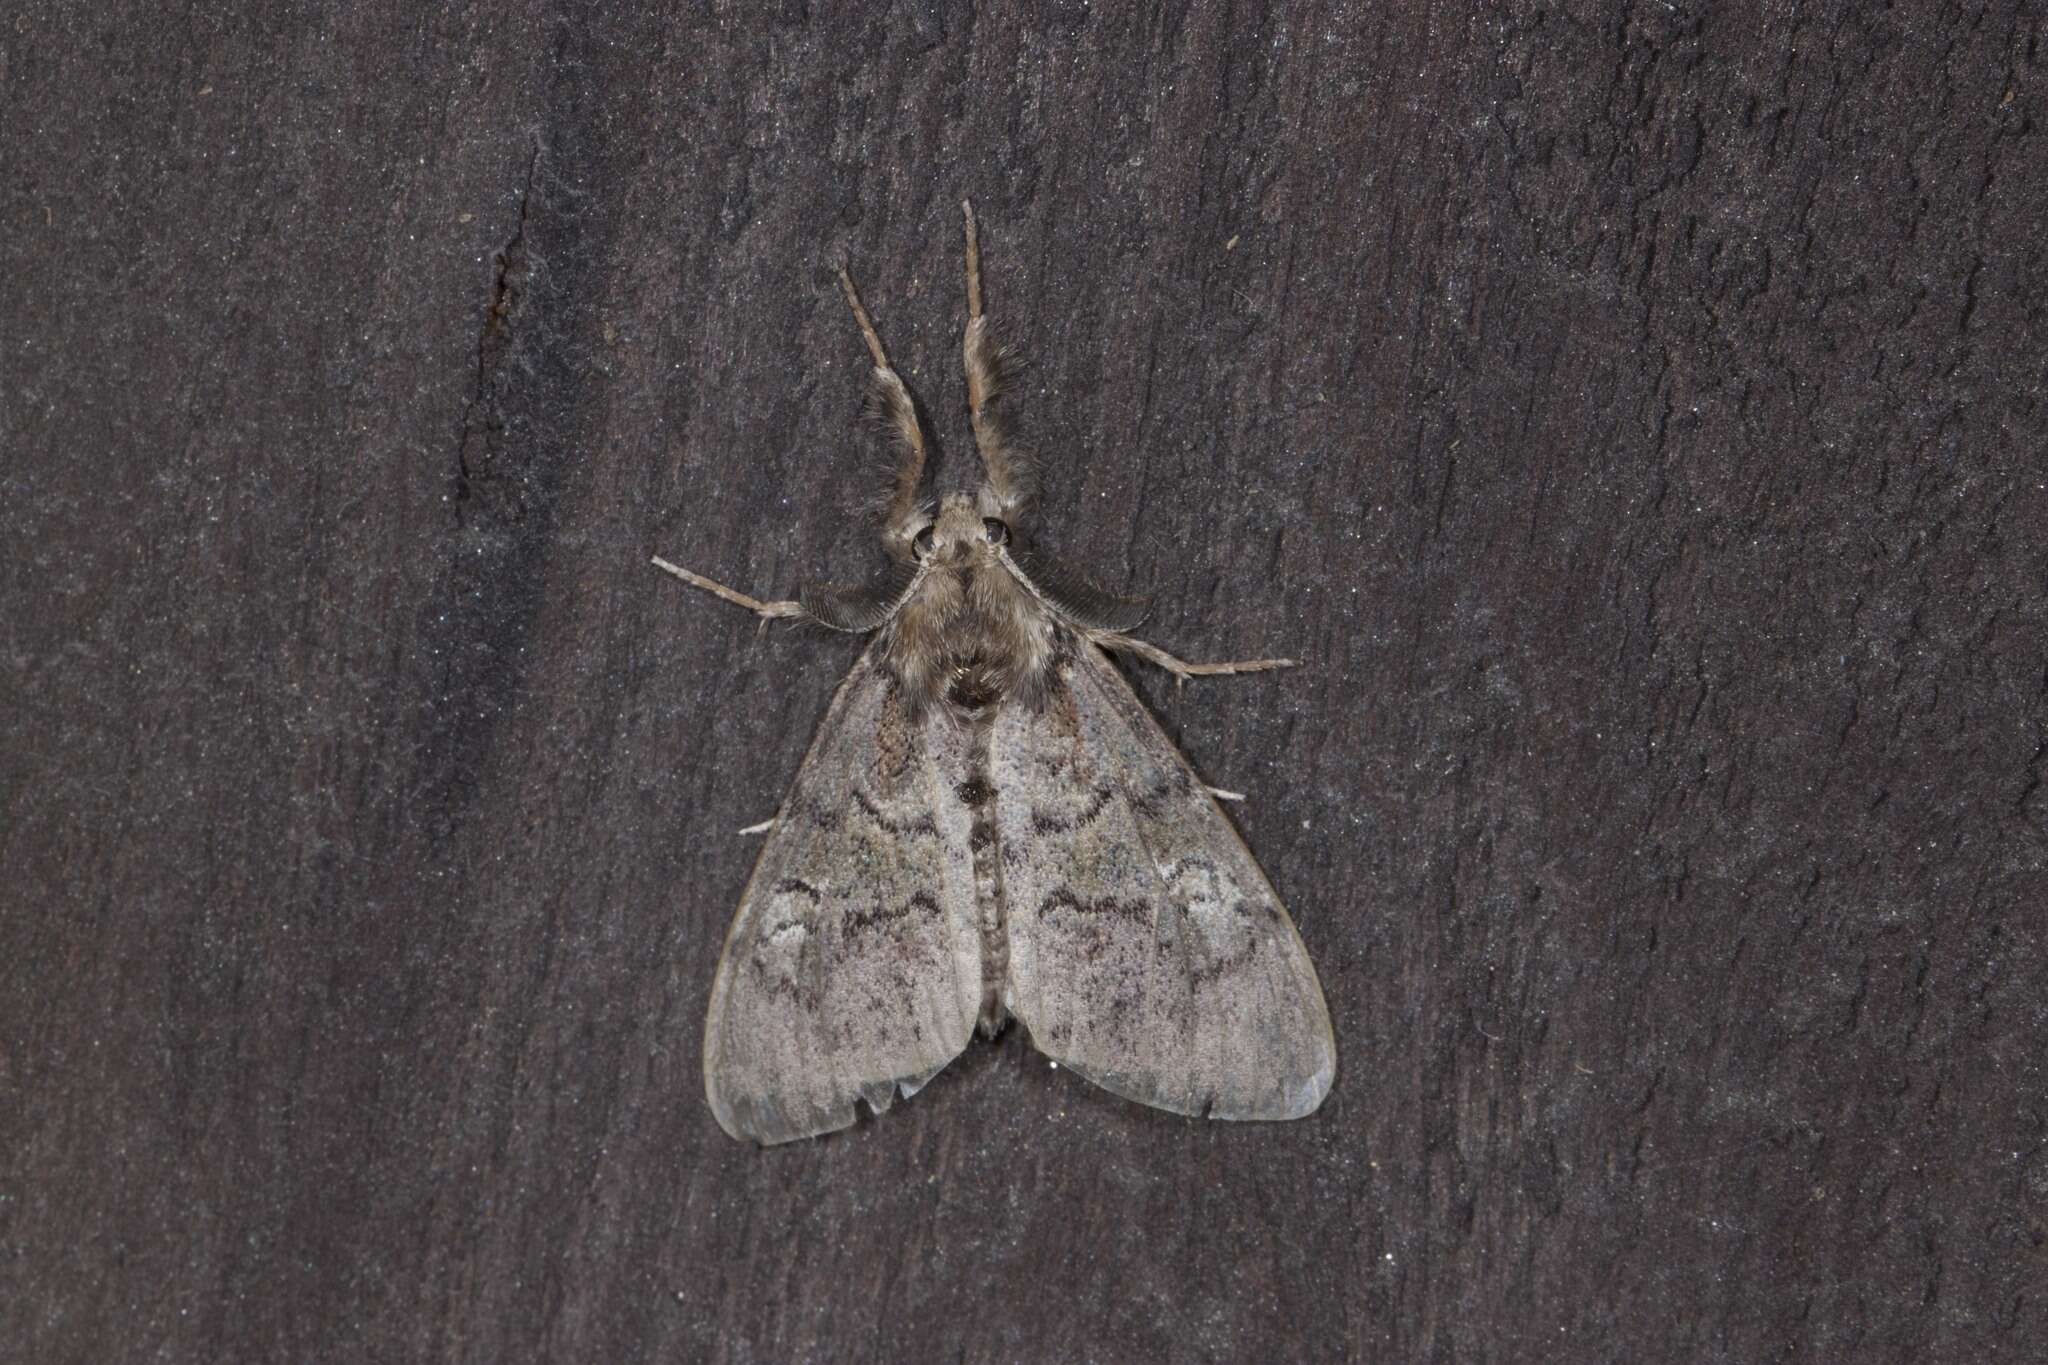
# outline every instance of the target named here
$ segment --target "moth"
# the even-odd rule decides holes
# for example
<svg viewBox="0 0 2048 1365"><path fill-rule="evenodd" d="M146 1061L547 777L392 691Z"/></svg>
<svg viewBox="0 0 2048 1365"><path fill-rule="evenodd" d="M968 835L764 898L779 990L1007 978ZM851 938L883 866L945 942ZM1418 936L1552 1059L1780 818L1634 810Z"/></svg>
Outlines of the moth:
<svg viewBox="0 0 2048 1365"><path fill-rule="evenodd" d="M980 1033L992 1038L1014 1017L1041 1053L1116 1095L1181 1114L1240 1120L1301 1118L1317 1108L1334 1080L1335 1045L1320 982L1292 921L1236 832L1204 785L1104 653L1128 654L1185 677L1289 667L1284 658L1191 664L1131 635L1147 604L1104 592L1057 565L1026 538L1033 470L1001 418L1007 352L992 339L983 310L976 217L964 201L967 322L962 347L969 421L984 473L977 489L927 496L927 441L914 406L843 264L838 279L872 359L872 405L892 435L897 459L881 528L890 567L865 587L804 589L795 600L764 601L656 557L656 566L763 617L875 635L838 690L767 836L726 938L710 996L702 1051L708 1101L730 1135L768 1145L848 1128L861 1100L876 1114L923 1087Z"/></svg>

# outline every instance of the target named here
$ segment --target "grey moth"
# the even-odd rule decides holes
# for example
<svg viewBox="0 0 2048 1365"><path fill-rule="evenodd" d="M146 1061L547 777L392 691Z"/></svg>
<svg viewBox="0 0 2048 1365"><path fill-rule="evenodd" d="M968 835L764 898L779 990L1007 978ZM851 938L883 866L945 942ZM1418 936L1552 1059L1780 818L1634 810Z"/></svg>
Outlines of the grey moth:
<svg viewBox="0 0 2048 1365"><path fill-rule="evenodd" d="M657 558L657 566L768 619L797 619L874 637L837 692L763 846L726 938L707 1012L702 1056L709 1107L728 1134L767 1145L832 1132L917 1091L973 1041L1019 1020L1038 1051L1109 1092L1175 1113L1226 1119L1292 1119L1316 1110L1335 1077L1335 1043L1319 980L1292 920L1216 800L1146 710L1104 652L1127 653L1184 677L1287 667L1286 659L1190 664L1132 635L1145 603L1099 591L1034 548L1027 535L1033 472L1000 418L1006 358L985 325L975 215L965 203L967 320L963 341L968 413L984 476L974 491L926 494L926 441L915 408L843 266L838 277L873 360L873 408L892 433L898 457L881 529L890 567L871 584L766 602Z"/></svg>

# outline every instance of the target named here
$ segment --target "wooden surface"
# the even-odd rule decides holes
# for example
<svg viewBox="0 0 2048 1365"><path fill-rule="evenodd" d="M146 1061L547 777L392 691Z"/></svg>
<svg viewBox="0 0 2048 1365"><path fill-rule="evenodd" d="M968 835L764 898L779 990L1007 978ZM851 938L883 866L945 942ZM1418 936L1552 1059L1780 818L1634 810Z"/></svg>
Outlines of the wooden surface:
<svg viewBox="0 0 2048 1365"><path fill-rule="evenodd" d="M871 7L257 6L236 17L29 1L1 26L0 693L0 1355L16 1360L2026 1358L2048 1333L2048 554L2042 9L2038 4L1502 5ZM754 623L646 566L655 551L762 594L867 572L884 454L856 422L866 361L829 273L844 252L957 473L970 458L958 371L960 197L981 209L992 316L1031 360L1018 407L1046 474L1044 538L1110 586L1154 594L1149 636L1194 658L1284 651L1302 671L1140 688L1209 780L1250 794L1235 814L1320 966L1341 1050L1336 1090L1308 1122L1229 1127L1132 1108L1046 1066L1016 1033L972 1050L917 1099L843 1136L763 1153L722 1136L703 1102L698 1052L707 985L754 846L733 831L773 813L855 642Z"/></svg>

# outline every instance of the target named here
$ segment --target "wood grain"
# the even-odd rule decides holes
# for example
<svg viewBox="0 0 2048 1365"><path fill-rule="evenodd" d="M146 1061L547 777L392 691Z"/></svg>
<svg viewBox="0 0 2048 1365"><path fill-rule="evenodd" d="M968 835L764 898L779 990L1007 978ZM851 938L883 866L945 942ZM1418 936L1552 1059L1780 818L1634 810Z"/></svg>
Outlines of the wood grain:
<svg viewBox="0 0 2048 1365"><path fill-rule="evenodd" d="M1575 4L698 6L676 14L510 2L205 12L33 3L0 28L0 263L0 1355L19 1360L2021 1358L2048 1333L2047 533L2040 6ZM880 1122L766 1155L723 1136L704 1103L698 1054L706 992L753 850L731 832L771 813L857 644L757 623L647 567L654 552L766 597L877 566L863 503L885 493L887 456L855 421L867 364L832 277L845 256L954 473L971 461L958 367L961 197L978 206L991 321L1030 358L1017 405L1045 474L1049 548L1157 602L1145 633L1188 658L1289 654L1303 670L1139 688L1210 782L1250 794L1234 813L1320 968L1341 1052L1338 1086L1315 1119L1284 1126L1193 1123L1117 1102L1009 1040L978 1049Z"/></svg>

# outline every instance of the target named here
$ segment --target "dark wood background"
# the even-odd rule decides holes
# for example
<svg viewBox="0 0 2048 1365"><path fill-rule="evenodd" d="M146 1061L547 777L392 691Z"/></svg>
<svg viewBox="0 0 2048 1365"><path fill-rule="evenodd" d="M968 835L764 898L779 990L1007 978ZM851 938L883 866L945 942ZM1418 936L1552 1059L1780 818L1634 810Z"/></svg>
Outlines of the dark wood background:
<svg viewBox="0 0 2048 1365"><path fill-rule="evenodd" d="M2042 6L1686 3L1094 6L435 6L27 5L0 24L1 292L0 1350L14 1360L1991 1358L2030 1356L2048 1333L2048 426ZM755 623L647 567L653 551L762 593L867 572L883 454L856 424L866 361L829 273L844 252L949 455L968 460L957 361L960 197L982 210L993 315L1033 362L1019 404L1046 473L1045 538L1107 582L1155 594L1150 636L1197 658L1281 650L1309 661L1293 674L1140 688L1209 779L1251 794L1236 815L1320 965L1341 1049L1337 1088L1296 1125L1217 1126L1133 1108L1046 1067L1014 1029L888 1115L840 1136L763 1153L724 1137L703 1103L698 1051L708 982L754 847L733 830L773 813L855 642Z"/></svg>

